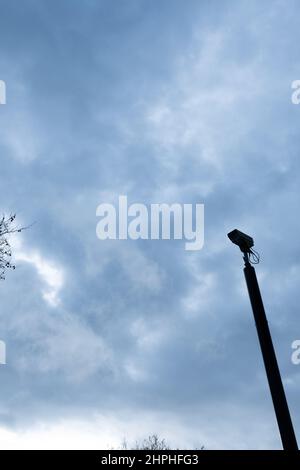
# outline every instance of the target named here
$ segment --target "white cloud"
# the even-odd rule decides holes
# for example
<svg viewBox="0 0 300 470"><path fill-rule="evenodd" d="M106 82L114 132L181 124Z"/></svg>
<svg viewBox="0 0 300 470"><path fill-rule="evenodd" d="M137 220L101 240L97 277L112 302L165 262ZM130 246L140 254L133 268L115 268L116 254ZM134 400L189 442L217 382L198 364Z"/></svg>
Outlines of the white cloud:
<svg viewBox="0 0 300 470"><path fill-rule="evenodd" d="M32 346L26 350L26 354L16 359L15 364L16 368L21 371L34 371L35 373L42 374L54 373L63 374L64 380L71 383L78 383L83 382L100 371L109 371L112 375L115 370L112 353L101 336L74 316L63 313L63 316L43 316L38 322L35 318L35 324L32 328L31 335L34 337ZM24 332L24 324L22 328Z"/></svg>
<svg viewBox="0 0 300 470"><path fill-rule="evenodd" d="M46 259L36 250L28 250L22 246L20 241L17 245L14 241L15 251L14 253L16 261L22 261L33 265L38 274L46 285L46 288L42 290L42 295L45 301L50 305L54 307L58 306L60 301L59 297L59 293L63 286L64 285L65 277L62 267L57 265L52 261Z"/></svg>
<svg viewBox="0 0 300 470"><path fill-rule="evenodd" d="M105 448L111 443L117 443L118 439L109 423L106 423L105 434L101 428L101 425L96 426L95 424L76 420L64 420L51 424L41 424L33 426L29 429L17 431L10 430L6 428L0 428L0 448L7 450L45 450L49 449L62 450L89 450Z"/></svg>
<svg viewBox="0 0 300 470"><path fill-rule="evenodd" d="M246 63L239 63L226 58L228 54L228 46L226 42L231 33L223 27L216 33L207 33L205 37L196 38L187 53L177 61L177 66L173 79L162 91L155 101L145 107L144 114L146 128L153 143L157 145L160 150L159 155L160 161L170 169L175 169L179 161L186 157L186 150L190 149L189 160L202 161L211 165L217 170L222 169L225 162L225 152L232 145L236 146L239 140L244 138L254 125L252 118L252 103L260 99L267 86L260 69L259 56Z"/></svg>
<svg viewBox="0 0 300 470"><path fill-rule="evenodd" d="M117 414L94 414L84 419L62 419L55 422L32 425L30 429L14 431L4 427L0 428L0 449L13 450L49 450L96 450L118 448L125 439L130 446L154 433L165 439L171 447L184 449L199 448L204 445L206 449L257 449L280 448L279 440L275 436L276 427L270 418L269 413L259 413L258 409L241 409L232 404L223 402L218 406L200 407L191 411L187 408L183 413L155 412L123 410ZM255 414L256 419L252 420Z"/></svg>
<svg viewBox="0 0 300 470"><path fill-rule="evenodd" d="M135 289L146 289L155 293L160 292L163 287L165 276L163 269L155 262L150 259L140 250L137 248L131 250L127 244L126 250L120 250L120 259L125 272L131 281Z"/></svg>
<svg viewBox="0 0 300 470"><path fill-rule="evenodd" d="M144 350L151 350L159 345L165 336L170 326L165 324L167 322L160 319L152 319L148 320L142 317L135 319L131 327L131 333L136 340L139 347Z"/></svg>
<svg viewBox="0 0 300 470"><path fill-rule="evenodd" d="M192 276L194 281L186 295L181 299L183 315L187 318L194 318L202 314L209 315L212 304L215 298L215 294L217 290L217 275L213 272L208 272L203 269L196 258L188 258L186 264Z"/></svg>

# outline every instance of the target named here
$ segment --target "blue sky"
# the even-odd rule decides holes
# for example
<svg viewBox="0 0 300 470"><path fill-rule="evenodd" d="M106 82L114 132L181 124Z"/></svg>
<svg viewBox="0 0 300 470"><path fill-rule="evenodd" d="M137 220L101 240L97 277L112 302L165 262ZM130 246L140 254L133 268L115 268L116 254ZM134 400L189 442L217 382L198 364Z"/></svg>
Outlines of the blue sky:
<svg viewBox="0 0 300 470"><path fill-rule="evenodd" d="M160 0L100 1L0 0L0 79L7 83L7 105L0 105L1 212L17 212L21 224L36 223L13 241L17 269L1 283L0 336L7 344L7 366L1 366L0 445L8 448L117 446L125 436L130 442L156 432L176 446L232 449L280 448L280 441L243 277L240 252L227 241L226 232L236 227L253 235L262 259L257 270L297 435L300 440L299 390L300 368L291 363L291 342L300 337L299 322L299 166L300 107L291 103L291 82L300 78L298 7L297 1L198 1ZM96 207L102 202L115 202L120 194L127 194L129 202L205 203L205 246L200 252L187 252L179 241L99 241L96 236Z"/></svg>

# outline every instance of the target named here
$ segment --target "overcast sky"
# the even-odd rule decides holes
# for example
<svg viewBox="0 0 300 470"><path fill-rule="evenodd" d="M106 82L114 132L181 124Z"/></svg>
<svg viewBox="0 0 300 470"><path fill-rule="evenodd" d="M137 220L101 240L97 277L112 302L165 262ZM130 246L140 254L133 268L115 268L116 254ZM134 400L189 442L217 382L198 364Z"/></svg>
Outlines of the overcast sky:
<svg viewBox="0 0 300 470"><path fill-rule="evenodd" d="M281 445L243 276L241 252L227 240L226 233L236 227L254 236L262 260L257 270L297 436L300 441L299 385L300 367L291 363L291 342L300 338L299 313L300 257L299 188L300 173L299 154L300 107L291 103L291 81L300 79L299 42L299 3L295 1L102 0L0 0L0 79L7 83L7 105L0 105L1 212L17 212L19 224L36 223L13 242L17 270L8 272L6 281L1 282L0 337L7 345L7 365L0 366L0 447L5 448L104 448L158 433L175 446L232 449L277 448ZM96 236L96 207L103 202L115 202L120 194L127 195L129 203L205 203L205 243L202 251L185 251L183 241L100 241Z"/></svg>

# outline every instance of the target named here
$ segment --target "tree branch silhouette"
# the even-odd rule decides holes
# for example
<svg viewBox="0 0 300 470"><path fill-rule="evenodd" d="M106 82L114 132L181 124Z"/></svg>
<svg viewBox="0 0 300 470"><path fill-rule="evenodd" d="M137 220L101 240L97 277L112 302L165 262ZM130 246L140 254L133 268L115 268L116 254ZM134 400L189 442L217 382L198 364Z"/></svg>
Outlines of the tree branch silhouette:
<svg viewBox="0 0 300 470"><path fill-rule="evenodd" d="M20 227L15 224L16 214L12 214L7 217L3 215L0 221L0 280L5 280L5 274L7 269L14 269L17 267L11 262L12 254L11 246L9 242L9 236L15 233L19 233L30 227Z"/></svg>

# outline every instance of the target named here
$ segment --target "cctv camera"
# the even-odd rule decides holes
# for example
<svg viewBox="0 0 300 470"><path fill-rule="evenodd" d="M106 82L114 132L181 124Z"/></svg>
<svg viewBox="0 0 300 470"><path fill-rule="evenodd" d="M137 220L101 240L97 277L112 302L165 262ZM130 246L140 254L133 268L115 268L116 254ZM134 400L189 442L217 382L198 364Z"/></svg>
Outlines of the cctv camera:
<svg viewBox="0 0 300 470"><path fill-rule="evenodd" d="M236 229L228 233L228 237L234 244L238 245L241 251L245 253L245 252L249 252L250 250L254 245L254 243L253 238Z"/></svg>

